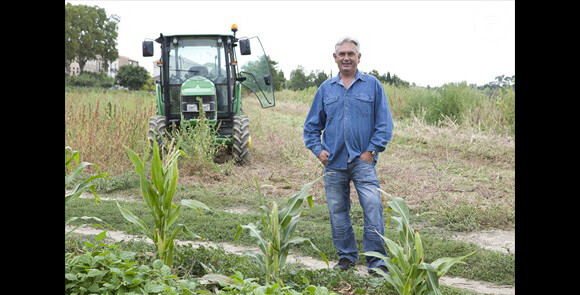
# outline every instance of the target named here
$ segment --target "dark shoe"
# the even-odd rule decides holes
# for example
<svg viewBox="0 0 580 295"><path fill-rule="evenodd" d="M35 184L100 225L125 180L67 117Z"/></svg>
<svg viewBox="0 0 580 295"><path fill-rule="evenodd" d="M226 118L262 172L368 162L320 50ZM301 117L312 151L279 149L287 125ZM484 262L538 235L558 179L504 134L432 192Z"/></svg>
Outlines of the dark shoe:
<svg viewBox="0 0 580 295"><path fill-rule="evenodd" d="M374 277L381 277L382 275L377 272L373 269L369 269L368 271L369 275L370 275ZM381 265L376 268L378 268L388 275L390 275L390 273L387 267L383 265Z"/></svg>
<svg viewBox="0 0 580 295"><path fill-rule="evenodd" d="M354 266L356 264L346 258L340 258L339 262L333 267L333 269L337 269L345 271Z"/></svg>

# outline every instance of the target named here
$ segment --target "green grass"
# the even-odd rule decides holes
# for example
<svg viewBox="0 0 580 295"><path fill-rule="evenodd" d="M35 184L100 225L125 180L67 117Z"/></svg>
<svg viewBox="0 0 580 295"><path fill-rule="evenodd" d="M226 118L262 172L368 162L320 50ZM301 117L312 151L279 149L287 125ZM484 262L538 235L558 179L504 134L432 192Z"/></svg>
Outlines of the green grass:
<svg viewBox="0 0 580 295"><path fill-rule="evenodd" d="M422 235L425 249L426 261L431 261L441 257L452 257L464 255L476 249L477 253L468 258L465 265L456 265L448 272L448 276L458 276L469 279L493 282L497 284L514 284L515 262L515 255L498 253L479 248L475 246L452 240L448 240L426 232ZM182 210L181 220L190 230L206 239L215 242L223 242L237 244L233 240L238 224L256 223L259 219L258 213L229 213L217 209L210 213L199 214L196 210ZM321 205L315 205L313 209L306 210L297 228L301 236L309 237L318 248L323 251L329 260L338 260L332 242L327 209ZM91 200L81 199L70 204L65 212L65 219L70 216L82 216L86 215L99 216L116 230L120 230L130 234L138 235L139 231L133 226L124 220L118 211L113 201L104 201L99 207ZM149 224L153 222L148 208L142 203L125 202L123 207L128 209ZM354 231L358 241L360 254L362 251L362 234L363 230L362 217L362 212L360 208L353 208L352 216ZM318 254L308 246L301 245L293 248L293 251L319 259ZM255 246L253 240L246 235L242 235L239 243L248 246ZM386 236L394 239L394 231L387 229ZM187 239L186 235L180 235L177 239ZM360 258L358 264L364 264L364 259Z"/></svg>

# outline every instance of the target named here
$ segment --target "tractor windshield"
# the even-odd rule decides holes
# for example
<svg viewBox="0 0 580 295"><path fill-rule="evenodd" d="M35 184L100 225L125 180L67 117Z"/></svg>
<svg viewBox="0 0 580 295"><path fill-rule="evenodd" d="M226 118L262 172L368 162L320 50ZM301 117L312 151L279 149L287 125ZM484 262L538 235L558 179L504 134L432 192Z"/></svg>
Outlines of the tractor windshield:
<svg viewBox="0 0 580 295"><path fill-rule="evenodd" d="M226 77L225 60L222 39L211 38L184 38L176 39L171 41L169 56L169 72L170 84L180 84L189 78L195 76L202 76L213 80L219 77Z"/></svg>

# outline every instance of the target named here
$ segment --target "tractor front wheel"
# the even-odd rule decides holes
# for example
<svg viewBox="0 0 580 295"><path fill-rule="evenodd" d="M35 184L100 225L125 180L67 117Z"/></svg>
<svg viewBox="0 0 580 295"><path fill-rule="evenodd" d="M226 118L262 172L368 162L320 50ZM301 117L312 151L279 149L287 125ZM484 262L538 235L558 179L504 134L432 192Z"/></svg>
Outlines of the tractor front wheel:
<svg viewBox="0 0 580 295"><path fill-rule="evenodd" d="M245 116L234 116L232 147L234 159L236 164L240 165L244 165L249 163L250 159L250 137L249 122L249 118Z"/></svg>
<svg viewBox="0 0 580 295"><path fill-rule="evenodd" d="M164 139L166 132L166 121L165 116L154 116L149 119L148 141L149 140L151 152L152 151L154 142L157 142L160 150L161 150L164 144Z"/></svg>

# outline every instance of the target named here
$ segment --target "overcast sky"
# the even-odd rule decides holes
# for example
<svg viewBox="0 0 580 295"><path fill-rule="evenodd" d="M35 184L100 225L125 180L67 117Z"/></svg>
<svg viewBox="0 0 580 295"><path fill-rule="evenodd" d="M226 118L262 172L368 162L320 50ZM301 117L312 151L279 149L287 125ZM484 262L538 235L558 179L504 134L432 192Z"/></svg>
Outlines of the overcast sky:
<svg viewBox="0 0 580 295"><path fill-rule="evenodd" d="M259 36L266 52L278 65L288 80L291 72L300 65L308 72L318 70L335 75L339 72L332 56L336 41L346 35L357 37L360 43L361 59L358 70L368 72L375 69L382 74L388 72L395 74L404 80L422 86L440 86L445 83L465 81L470 84L482 85L494 80L496 76L503 75L510 76L515 74L515 1L92 1L68 0L64 3L80 4L103 7L109 16L115 14L119 16L117 47L120 55L136 60L149 71L153 73L153 61L161 56L156 42L154 57L142 57L142 41L147 38L154 39L161 34L183 33L192 34L231 34L230 28L233 23L238 25L237 37Z"/></svg>

